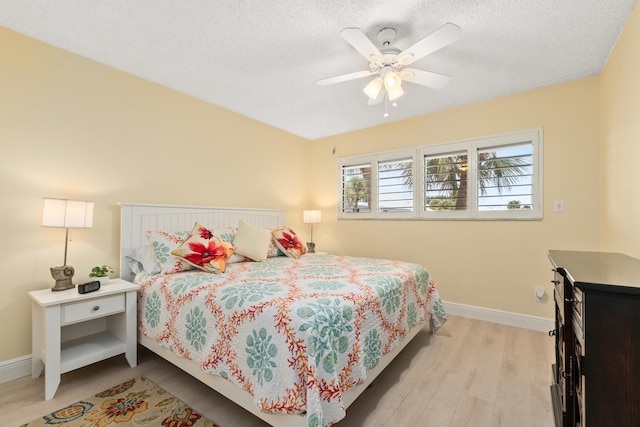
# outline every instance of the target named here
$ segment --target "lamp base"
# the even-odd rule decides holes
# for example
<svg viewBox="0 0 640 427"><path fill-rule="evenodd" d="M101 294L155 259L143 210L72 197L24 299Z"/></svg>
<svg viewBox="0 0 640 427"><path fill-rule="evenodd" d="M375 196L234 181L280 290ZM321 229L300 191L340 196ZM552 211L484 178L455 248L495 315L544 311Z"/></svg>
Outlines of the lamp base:
<svg viewBox="0 0 640 427"><path fill-rule="evenodd" d="M315 243L311 242L307 242L308 252L309 253L315 253Z"/></svg>
<svg viewBox="0 0 640 427"><path fill-rule="evenodd" d="M76 286L72 282L72 278L75 272L74 267L66 265L65 266L51 267L50 269L52 277L55 279L55 283L53 287L52 286L52 291L60 291L73 288Z"/></svg>

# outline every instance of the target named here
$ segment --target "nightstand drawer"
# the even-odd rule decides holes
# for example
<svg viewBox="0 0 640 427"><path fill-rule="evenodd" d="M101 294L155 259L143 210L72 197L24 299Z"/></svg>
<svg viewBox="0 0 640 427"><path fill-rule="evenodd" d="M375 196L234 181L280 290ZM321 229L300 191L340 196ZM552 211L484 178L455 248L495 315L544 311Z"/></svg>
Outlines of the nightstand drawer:
<svg viewBox="0 0 640 427"><path fill-rule="evenodd" d="M61 323L64 325L101 317L125 311L125 294L119 294L106 297L92 299L78 303L66 304L63 306Z"/></svg>

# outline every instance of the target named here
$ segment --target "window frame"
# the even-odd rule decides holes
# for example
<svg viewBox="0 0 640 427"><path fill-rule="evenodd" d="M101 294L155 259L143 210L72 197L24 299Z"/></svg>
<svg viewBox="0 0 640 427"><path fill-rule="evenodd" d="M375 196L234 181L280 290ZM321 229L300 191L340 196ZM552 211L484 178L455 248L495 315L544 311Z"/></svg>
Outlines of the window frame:
<svg viewBox="0 0 640 427"><path fill-rule="evenodd" d="M370 155L346 157L338 159L338 219L412 219L416 218L416 210L418 209L415 186L416 178L416 148L412 149L378 153ZM411 206L411 211L406 212L394 211L380 211L379 208L380 203L379 198L379 164L388 162L401 160L406 158L410 158L412 162L412 181L414 184L412 190L413 196ZM344 182L343 181L343 169L367 163L371 164L371 190L369 208L370 212L344 212L343 197Z"/></svg>
<svg viewBox="0 0 640 427"><path fill-rule="evenodd" d="M543 216L543 135L542 128L526 130L457 141L426 145L409 149L385 152L359 156L352 156L338 159L338 219L402 219L425 220L541 220ZM531 144L531 209L478 210L478 152L488 148L502 149L521 144ZM424 187L425 180L424 156L444 156L462 152L466 152L468 163L467 209L459 211L424 211L425 194ZM379 163L403 159L412 158L413 203L411 212L379 212L378 172ZM343 167L371 163L371 191L370 212L344 212L343 200Z"/></svg>
<svg viewBox="0 0 640 427"><path fill-rule="evenodd" d="M421 147L418 151L419 160L421 169L420 178L420 186L417 196L419 200L419 210L418 215L420 219L469 219L469 210L471 207L469 201L472 195L471 192L477 188L473 186L474 181L468 172L467 181L467 190L468 194L467 199L467 210L439 211L424 211L425 201L425 191L424 187L425 181L424 159L426 155L431 155L435 157L451 155L466 152L468 165L468 169L473 160L470 154L466 143L462 142L455 143L436 144L434 145Z"/></svg>

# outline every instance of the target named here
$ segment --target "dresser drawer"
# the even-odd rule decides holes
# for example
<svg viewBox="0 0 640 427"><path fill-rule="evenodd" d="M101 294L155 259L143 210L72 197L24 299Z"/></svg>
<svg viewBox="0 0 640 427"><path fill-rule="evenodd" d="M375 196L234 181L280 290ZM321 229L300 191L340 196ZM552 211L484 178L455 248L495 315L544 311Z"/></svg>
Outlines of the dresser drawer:
<svg viewBox="0 0 640 427"><path fill-rule="evenodd" d="M87 300L82 302L67 304L63 305L62 310L62 315L61 324L65 325L105 316L125 311L125 294L115 295Z"/></svg>

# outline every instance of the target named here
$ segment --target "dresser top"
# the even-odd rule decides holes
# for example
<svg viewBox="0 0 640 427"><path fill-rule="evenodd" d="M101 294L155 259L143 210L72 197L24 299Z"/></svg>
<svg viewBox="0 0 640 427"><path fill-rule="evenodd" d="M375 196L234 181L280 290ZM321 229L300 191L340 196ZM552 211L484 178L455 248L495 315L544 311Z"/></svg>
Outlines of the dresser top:
<svg viewBox="0 0 640 427"><path fill-rule="evenodd" d="M612 292L640 295L640 260L619 253L549 250L549 257L554 267L564 269L574 285L584 290L604 290ZM603 289L603 285L608 287Z"/></svg>

